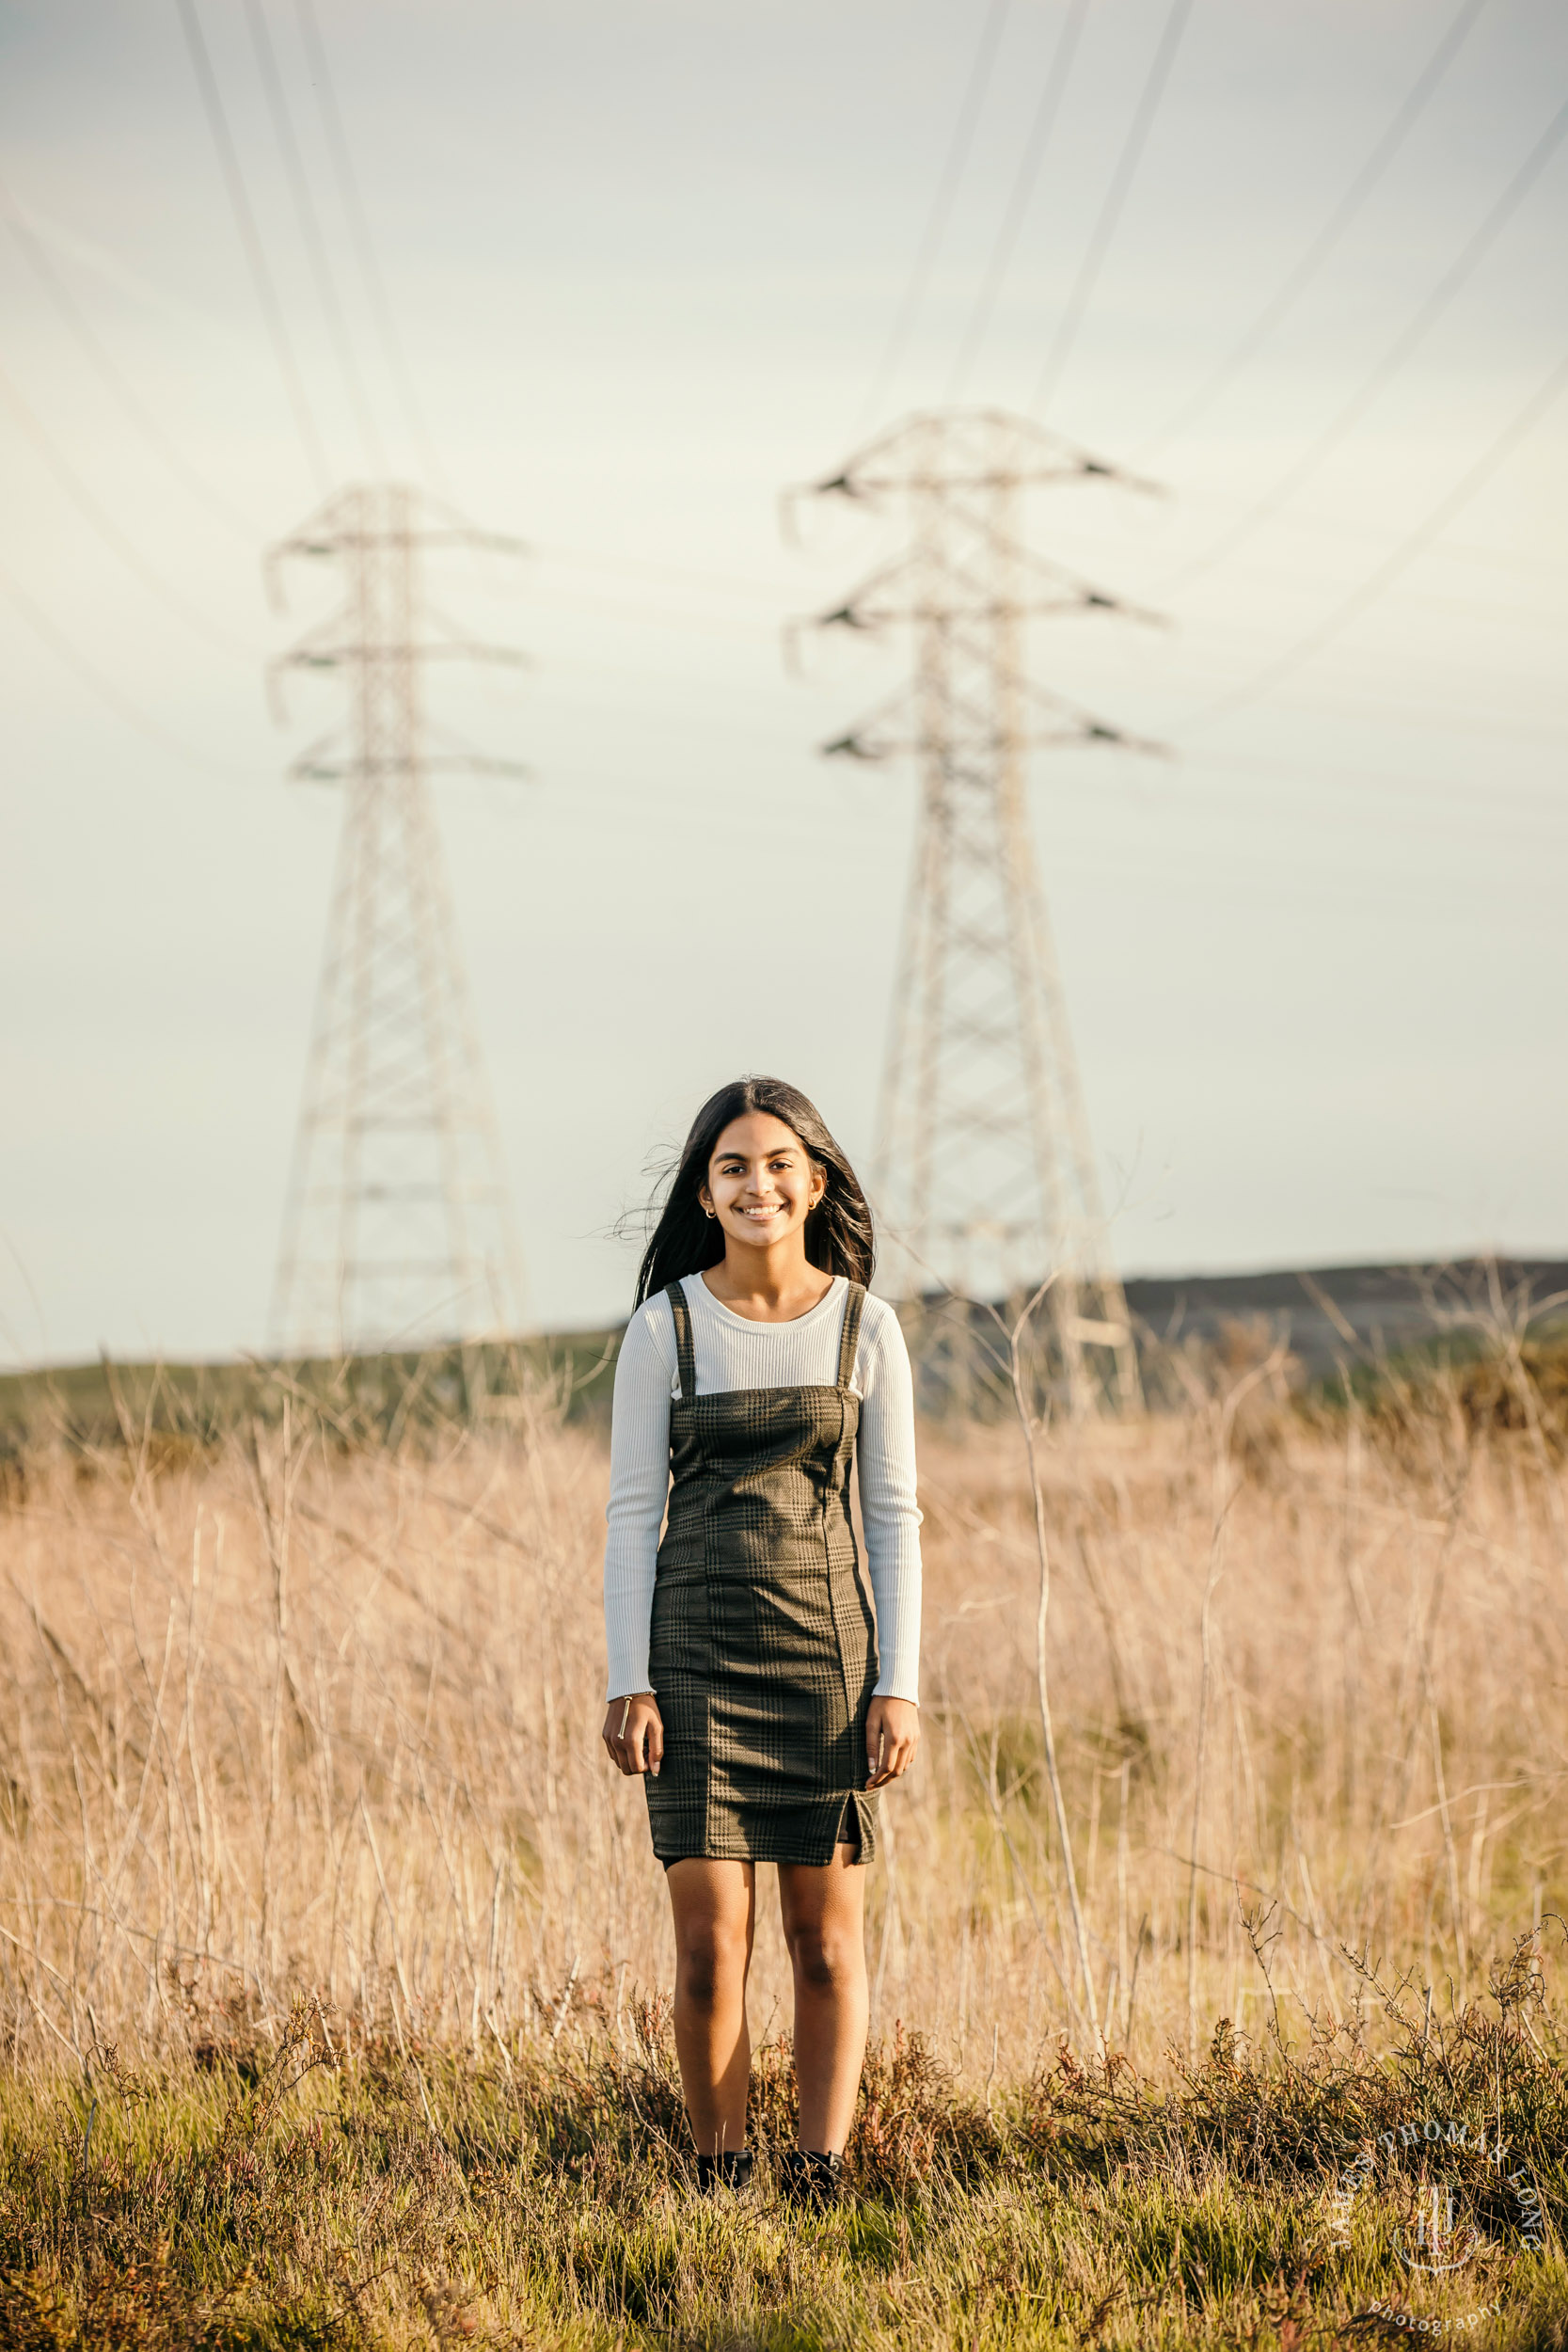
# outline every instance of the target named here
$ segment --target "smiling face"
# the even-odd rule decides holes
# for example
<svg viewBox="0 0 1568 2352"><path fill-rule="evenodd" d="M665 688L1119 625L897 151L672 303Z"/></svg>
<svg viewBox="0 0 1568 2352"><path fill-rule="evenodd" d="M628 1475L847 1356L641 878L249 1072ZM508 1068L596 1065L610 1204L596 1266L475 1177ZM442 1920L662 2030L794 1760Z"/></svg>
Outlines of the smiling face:
<svg viewBox="0 0 1568 2352"><path fill-rule="evenodd" d="M826 1189L826 1174L813 1163L799 1136L782 1120L759 1111L737 1119L723 1130L708 1164L707 1180L699 1194L703 1206L714 1211L728 1241L765 1248L800 1232Z"/></svg>

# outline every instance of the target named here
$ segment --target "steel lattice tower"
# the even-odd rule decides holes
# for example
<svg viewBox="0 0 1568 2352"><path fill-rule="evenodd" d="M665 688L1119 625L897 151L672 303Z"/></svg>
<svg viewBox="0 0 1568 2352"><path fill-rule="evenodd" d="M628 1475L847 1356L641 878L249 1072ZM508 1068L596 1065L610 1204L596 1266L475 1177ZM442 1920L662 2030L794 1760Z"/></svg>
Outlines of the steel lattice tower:
<svg viewBox="0 0 1568 2352"><path fill-rule="evenodd" d="M899 508L908 530L903 548L815 626L873 631L903 627L913 636L912 680L826 753L868 761L912 755L918 768L922 803L881 1096L875 1178L879 1208L901 1260L895 1284L908 1297L944 1290L965 1299L1019 1299L1054 1271L1052 1313L1071 1404L1083 1410L1109 1378L1123 1404L1136 1403L1140 1387L1123 1294L1112 1265L1101 1190L1036 859L1025 791L1033 747L1093 742L1156 750L1046 691L1028 675L1027 626L1033 616L1099 610L1154 619L1031 552L1025 538L1025 499L1031 487L1092 477L1129 480L1028 421L987 410L920 414L874 439L813 493Z"/></svg>
<svg viewBox="0 0 1568 2352"><path fill-rule="evenodd" d="M339 565L346 592L341 611L302 637L276 669L342 672L351 702L346 736L324 739L292 766L293 779L341 782L345 795L337 869L273 1301L271 1343L294 1355L411 1347L515 1331L521 1308L520 1267L504 1170L462 961L429 779L437 769L521 771L449 747L432 755L420 688L425 660L458 656L510 662L522 657L470 642L421 610L420 552L431 546L477 545L517 552L516 543L478 532L406 486L380 485L344 489L269 557L270 579L289 558L325 559Z"/></svg>

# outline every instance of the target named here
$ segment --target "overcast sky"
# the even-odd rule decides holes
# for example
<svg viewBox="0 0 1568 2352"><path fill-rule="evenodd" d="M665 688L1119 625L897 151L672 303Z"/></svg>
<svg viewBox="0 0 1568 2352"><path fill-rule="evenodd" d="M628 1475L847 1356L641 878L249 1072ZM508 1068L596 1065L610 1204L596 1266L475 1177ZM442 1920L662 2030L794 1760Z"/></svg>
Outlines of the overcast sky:
<svg viewBox="0 0 1568 2352"><path fill-rule="evenodd" d="M356 262L293 1L194 0L330 479L376 472L320 301L253 45L262 9L373 427L399 473L437 479L477 521L531 542L521 566L448 564L440 599L465 625L529 650L527 675L435 688L442 713L534 779L441 784L441 817L540 1325L587 1324L625 1311L632 1255L609 1231L709 1087L742 1068L778 1071L812 1091L852 1154L867 1154L915 806L911 777L823 765L813 747L895 686L900 650L859 647L787 675L779 625L842 594L888 545L871 522L786 548L776 501L900 412L953 396L1027 408L1055 351L1045 421L1167 485L1164 500L1074 488L1038 499L1036 545L1172 616L1168 630L1074 621L1037 636L1038 675L1180 755L1054 755L1038 765L1033 813L1096 1138L1128 1272L1409 1258L1490 1246L1568 1253L1564 733L1568 419L1566 220L1568 10L1542 0L317 0L347 136L428 444L418 446ZM281 775L333 713L329 687L297 691L281 731L267 717L263 666L326 602L319 585L272 614L259 559L319 501L230 207L175 0L6 0L0 10L0 447L5 803L0 881L0 1354L219 1353L261 1342L341 804ZM1064 31L1082 33L1026 205L1018 169ZM1272 330L1217 390L1212 379L1338 217L1343 228Z"/></svg>

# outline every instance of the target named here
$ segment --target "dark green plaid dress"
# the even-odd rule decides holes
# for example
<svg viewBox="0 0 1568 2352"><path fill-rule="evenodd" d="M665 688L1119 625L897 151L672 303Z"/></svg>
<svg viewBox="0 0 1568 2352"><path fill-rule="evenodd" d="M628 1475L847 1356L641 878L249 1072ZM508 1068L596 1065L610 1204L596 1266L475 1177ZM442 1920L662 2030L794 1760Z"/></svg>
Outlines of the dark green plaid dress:
<svg viewBox="0 0 1568 2352"><path fill-rule="evenodd" d="M663 1863L700 1857L828 1865L842 1839L867 1861L875 1850L876 1798L866 1793L865 1720L878 1672L873 1617L850 1522L848 1488L861 1402L849 1386L866 1293L848 1285L836 1384L730 1391L698 1397L689 1308L679 1282L667 1289L676 1334L680 1397L671 1405L672 1485L652 1602L650 1676L665 1730L661 1774L644 1779L655 1851Z"/></svg>

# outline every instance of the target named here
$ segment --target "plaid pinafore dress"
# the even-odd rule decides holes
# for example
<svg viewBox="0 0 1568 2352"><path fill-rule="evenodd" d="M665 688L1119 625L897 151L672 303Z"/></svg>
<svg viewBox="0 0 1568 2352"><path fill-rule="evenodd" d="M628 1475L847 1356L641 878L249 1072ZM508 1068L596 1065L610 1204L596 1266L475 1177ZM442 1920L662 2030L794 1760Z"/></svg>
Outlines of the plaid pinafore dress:
<svg viewBox="0 0 1568 2352"><path fill-rule="evenodd" d="M661 1774L644 1779L655 1852L666 1865L689 1856L827 1865L842 1838L868 1861L875 1849L876 1798L866 1793L865 1720L878 1672L873 1618L850 1521L848 1487L861 1401L849 1387L866 1293L848 1284L835 1385L730 1391L697 1396L690 1310L678 1281L666 1291L676 1332L680 1397L671 1405L672 1485L652 1602L650 1676L665 1730Z"/></svg>

